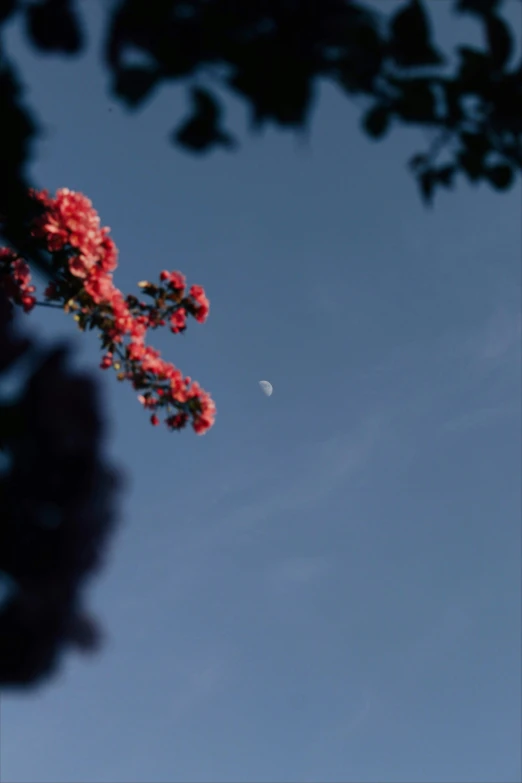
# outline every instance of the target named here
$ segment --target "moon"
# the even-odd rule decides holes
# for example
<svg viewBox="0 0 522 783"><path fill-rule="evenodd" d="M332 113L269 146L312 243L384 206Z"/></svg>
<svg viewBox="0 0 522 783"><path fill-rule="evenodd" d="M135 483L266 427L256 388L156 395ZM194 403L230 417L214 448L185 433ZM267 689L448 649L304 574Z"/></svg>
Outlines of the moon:
<svg viewBox="0 0 522 783"><path fill-rule="evenodd" d="M259 380L259 385L266 396L271 396L273 392L273 388L271 384L267 381L265 380L261 380L260 382Z"/></svg>

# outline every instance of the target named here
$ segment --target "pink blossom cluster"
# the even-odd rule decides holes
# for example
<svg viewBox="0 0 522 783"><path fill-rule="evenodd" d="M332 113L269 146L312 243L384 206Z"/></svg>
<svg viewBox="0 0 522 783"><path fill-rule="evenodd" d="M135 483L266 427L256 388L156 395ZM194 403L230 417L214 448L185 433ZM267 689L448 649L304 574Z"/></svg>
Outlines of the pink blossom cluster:
<svg viewBox="0 0 522 783"><path fill-rule="evenodd" d="M62 307L73 314L81 330L98 328L105 353L100 364L103 369L113 367L119 380L129 380L139 393L138 399L150 413L153 426L159 424L159 411L164 411L164 421L169 429L181 429L190 419L196 433L203 434L213 425L216 411L213 400L196 382L182 375L181 371L161 357L160 352L146 344L147 331L169 324L172 333L184 332L188 314L203 324L209 314L209 302L202 287L193 284L187 292L185 277L179 272L161 271L159 284L144 282L139 284L143 294L152 301L146 302L132 295L124 296L114 283L112 274L117 266L117 249L106 227L101 227L99 217L90 200L82 194L65 189L58 190L54 199L45 191L32 191L30 195L44 208L42 214L32 220L29 230L33 239L50 254L54 279L44 291L46 303ZM27 262L5 247L0 250L0 285L11 300L28 312L37 304Z"/></svg>
<svg viewBox="0 0 522 783"><path fill-rule="evenodd" d="M30 284L31 276L28 264L8 248L0 248L0 285L9 299L23 308L24 312L30 312L36 304L35 290L35 286Z"/></svg>

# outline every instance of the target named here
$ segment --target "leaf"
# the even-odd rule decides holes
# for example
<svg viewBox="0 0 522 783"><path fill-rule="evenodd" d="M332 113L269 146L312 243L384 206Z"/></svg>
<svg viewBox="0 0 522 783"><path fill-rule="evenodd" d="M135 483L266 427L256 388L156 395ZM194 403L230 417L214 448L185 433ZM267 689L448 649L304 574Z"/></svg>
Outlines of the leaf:
<svg viewBox="0 0 522 783"><path fill-rule="evenodd" d="M458 154L458 160L461 167L468 176L469 179L474 182L481 178L484 172L484 158L469 150L465 150Z"/></svg>
<svg viewBox="0 0 522 783"><path fill-rule="evenodd" d="M36 47L44 51L52 51L67 54L74 54L79 52L83 47L84 42L81 28L77 17L73 11L69 0L45 0L45 2L30 5L26 10L26 22L28 35Z"/></svg>
<svg viewBox="0 0 522 783"><path fill-rule="evenodd" d="M431 205L433 198L433 194L436 183L436 178L435 173L431 170L425 170L418 178L422 196L424 201L427 205Z"/></svg>
<svg viewBox="0 0 522 783"><path fill-rule="evenodd" d="M425 168L429 161L428 156L424 154L418 153L411 157L408 163L409 167L414 171Z"/></svg>
<svg viewBox="0 0 522 783"><path fill-rule="evenodd" d="M500 165L493 166L486 169L486 175L491 184L498 190L507 190L511 185L514 178L514 171L509 165L503 164L498 164Z"/></svg>
<svg viewBox="0 0 522 783"><path fill-rule="evenodd" d="M497 70L501 70L507 63L511 56L513 48L513 40L509 28L503 20L494 14L486 16L486 32L491 61L493 65Z"/></svg>
<svg viewBox="0 0 522 783"><path fill-rule="evenodd" d="M192 99L195 111L199 116L204 117L209 120L216 121L220 119L222 112L221 108L214 96L206 89L199 87L192 88Z"/></svg>
<svg viewBox="0 0 522 783"><path fill-rule="evenodd" d="M244 56L228 81L230 87L248 100L251 105L252 126L257 127L270 120L284 127L304 127L310 111L312 99L312 75L309 64L306 59L297 57L292 51L288 52L283 42L279 41L277 45L266 45L261 49Z"/></svg>
<svg viewBox="0 0 522 783"><path fill-rule="evenodd" d="M401 118L404 122L427 123L432 123L436 118L435 112L436 108L435 97L430 80L418 78L419 79L401 80L403 81L395 80L395 84L402 89L402 95L394 101L393 109Z"/></svg>
<svg viewBox="0 0 522 783"><path fill-rule="evenodd" d="M14 12L16 4L16 0L0 0L0 25Z"/></svg>
<svg viewBox="0 0 522 783"><path fill-rule="evenodd" d="M171 140L176 143L195 153L201 153L209 151L213 147L219 145L230 148L235 147L235 142L231 136L219 127L219 122L222 113L220 105L209 91L199 87L192 89L191 94L193 106L193 114L171 134Z"/></svg>
<svg viewBox="0 0 522 783"><path fill-rule="evenodd" d="M375 80L381 70L386 50L385 41L381 31L376 29L376 23L372 17L367 17L352 6L344 5L345 23L336 23L336 14L329 23L333 32L334 50L337 43L339 55L336 59L336 63L339 69L338 74L339 82L348 93L373 93ZM322 50L322 55L328 59L328 43Z"/></svg>
<svg viewBox="0 0 522 783"><path fill-rule="evenodd" d="M444 99L444 109L445 121L448 128L453 128L461 122L463 114L463 110L461 105L462 93L458 86L452 81L444 79L441 83Z"/></svg>
<svg viewBox="0 0 522 783"><path fill-rule="evenodd" d="M405 7L401 8L392 19L391 26L393 36L399 45L407 41L408 37L413 34L417 35L423 42L427 41L429 34L429 30L426 18L423 9L417 0L410 0Z"/></svg>
<svg viewBox="0 0 522 783"><path fill-rule="evenodd" d="M448 188L452 187L455 174L457 170L456 166L450 164L440 167L435 171L437 182Z"/></svg>
<svg viewBox="0 0 522 783"><path fill-rule="evenodd" d="M490 78L492 67L492 63L490 57L485 53L466 46L460 46L458 49L460 57L460 62L458 75L458 79L463 89L469 92L482 92L488 83Z"/></svg>
<svg viewBox="0 0 522 783"><path fill-rule="evenodd" d="M2 449L14 439L18 439L25 431L27 422L19 403L8 403L0 405L0 442Z"/></svg>
<svg viewBox="0 0 522 783"><path fill-rule="evenodd" d="M486 171L485 166L485 160L491 149L490 143L488 138L485 134L475 133L462 133L460 139L462 147L457 156L458 163L469 179L473 182L478 180L485 175Z"/></svg>
<svg viewBox="0 0 522 783"><path fill-rule="evenodd" d="M364 129L368 135L375 139L383 137L386 133L389 127L391 116L389 109L382 105L377 105L371 109L364 115L362 123Z"/></svg>
<svg viewBox="0 0 522 783"><path fill-rule="evenodd" d="M443 62L443 56L433 48L431 41L431 31L425 11L420 0L409 0L408 4L402 8L393 16L391 24L391 51L395 60L399 65L406 66L436 65Z"/></svg>
<svg viewBox="0 0 522 783"><path fill-rule="evenodd" d="M116 76L116 82L113 88L114 93L118 96L122 98L129 107L135 108L148 96L159 81L158 73L154 70L137 66L129 66L118 69Z"/></svg>

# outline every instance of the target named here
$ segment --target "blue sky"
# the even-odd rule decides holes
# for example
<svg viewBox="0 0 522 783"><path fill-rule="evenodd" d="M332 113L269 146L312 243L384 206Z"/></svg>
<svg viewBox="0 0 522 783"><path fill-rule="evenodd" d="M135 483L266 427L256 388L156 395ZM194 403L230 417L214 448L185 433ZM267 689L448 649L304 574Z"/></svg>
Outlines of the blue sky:
<svg viewBox="0 0 522 783"><path fill-rule="evenodd" d="M95 47L79 61L36 56L14 26L8 40L28 83L28 97L47 127L31 172L39 187L78 189L90 197L121 251L116 281L126 293L164 268L178 269L207 290L212 312L204 327L192 322L185 336L153 335L162 353L211 392L218 406L217 424L206 437L152 428L130 389L97 369L100 353L95 335L80 335L66 315L38 309L22 322L45 344L64 337L77 348L77 366L91 368L101 382L111 424L108 448L129 481L122 502L122 524L105 570L89 590L89 599L107 632L105 648L92 659L69 655L59 676L36 692L3 698L1 777L11 783L155 781L521 781L521 538L520 183L506 196L459 182L457 193L441 193L432 211L424 209L404 161L427 142L420 133L397 128L385 142L373 144L357 130L359 111L328 88L321 89L311 132L305 139L273 131L249 137L242 105L228 102L231 125L244 128L241 151L196 159L169 146L165 137L184 109L182 88L163 88L141 113L131 114L111 101ZM441 1L436 16L445 40L480 40L473 24L454 21ZM101 3L89 5L89 29L99 32ZM263 377L274 383L274 395L266 399L256 384ZM521 4L511 1L508 15L518 24Z"/></svg>

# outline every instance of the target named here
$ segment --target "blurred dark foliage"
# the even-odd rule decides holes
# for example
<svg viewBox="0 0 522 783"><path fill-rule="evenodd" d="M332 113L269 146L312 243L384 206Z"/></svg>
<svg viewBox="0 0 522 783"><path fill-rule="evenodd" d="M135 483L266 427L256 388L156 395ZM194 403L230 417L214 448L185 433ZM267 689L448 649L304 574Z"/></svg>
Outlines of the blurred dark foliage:
<svg viewBox="0 0 522 783"><path fill-rule="evenodd" d="M429 1L407 0L388 14L378 13L361 3L350 0L123 0L107 5L107 23L104 55L114 97L133 109L141 106L161 83L177 79L188 86L190 111L187 117L171 131L171 141L194 153L205 153L219 146L234 149L238 141L224 126L219 91L228 91L245 100L254 129L269 123L298 130L309 123L318 79L334 82L347 96L363 104L362 128L371 138L381 139L395 123L432 130L433 141L425 151L413 155L408 163L428 204L438 187L451 187L459 173L472 182L485 181L498 190L508 189L522 165L522 59L513 64L514 34L502 15L503 0L452 0L455 15L472 15L483 30L483 47L457 46L456 51L444 54L433 39ZM8 216L6 236L16 247L22 234L19 217L25 206L23 192L32 141L38 131L36 121L23 101L19 77L0 46L0 110L5 141L1 147L1 177L0 212ZM85 40L76 0L0 0L0 24L20 14L29 41L44 54L74 55L84 50Z"/></svg>
<svg viewBox="0 0 522 783"><path fill-rule="evenodd" d="M13 330L11 304L0 294L0 380L22 358L32 354L32 370L23 390L15 400L0 400L0 584L5 594L0 594L0 688L34 686L55 672L67 647L74 646L86 651L96 649L101 639L97 622L84 611L83 591L86 579L100 567L115 520L113 507L120 479L113 469L106 465L102 455L103 426L94 382L88 377L76 374L67 369L67 350L60 348L39 356L29 340L20 338Z"/></svg>

